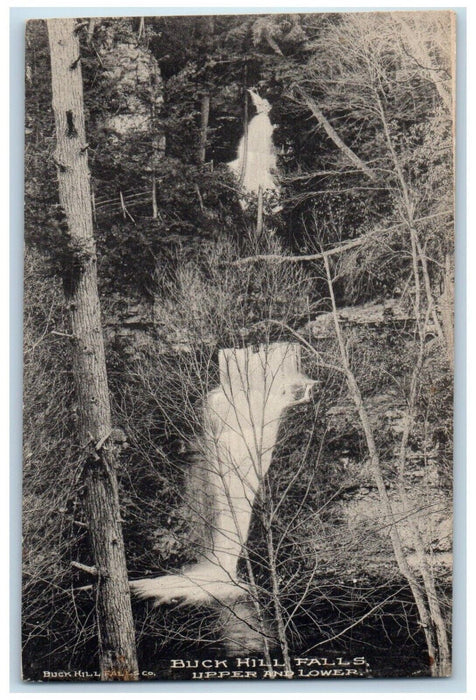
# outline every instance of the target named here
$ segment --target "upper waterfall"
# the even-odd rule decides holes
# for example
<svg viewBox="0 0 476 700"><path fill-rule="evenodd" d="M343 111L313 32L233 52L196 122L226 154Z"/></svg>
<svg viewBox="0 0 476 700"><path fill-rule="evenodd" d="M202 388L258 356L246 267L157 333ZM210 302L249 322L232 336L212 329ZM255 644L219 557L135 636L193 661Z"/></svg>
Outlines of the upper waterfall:
<svg viewBox="0 0 476 700"><path fill-rule="evenodd" d="M253 89L247 89L258 113L249 121L247 133L245 132L240 141L236 159L228 165L236 175L245 190L251 193L258 194L260 187L262 192L269 191L278 192L279 188L274 179L274 173L276 169L276 154L272 138L274 128L268 116L272 106L266 99L262 98Z"/></svg>

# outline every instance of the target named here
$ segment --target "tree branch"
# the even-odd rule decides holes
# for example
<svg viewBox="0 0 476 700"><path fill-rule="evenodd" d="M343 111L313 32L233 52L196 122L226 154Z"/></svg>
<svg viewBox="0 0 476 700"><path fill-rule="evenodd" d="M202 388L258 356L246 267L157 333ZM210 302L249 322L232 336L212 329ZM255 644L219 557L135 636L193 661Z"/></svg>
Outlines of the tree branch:
<svg viewBox="0 0 476 700"><path fill-rule="evenodd" d="M260 254L239 259L227 264L234 266L239 266L255 262L262 261L279 264L286 262L300 262L322 260L329 257L346 251L363 244L369 239L376 236L407 225L406 221L384 229L380 229L370 232L350 241L347 241L336 247L319 253L299 255L271 254ZM453 214L453 210L449 210L414 220L414 223L416 223L448 215Z"/></svg>
<svg viewBox="0 0 476 700"><path fill-rule="evenodd" d="M78 569L78 570L88 574L89 575L95 577L97 577L98 573L96 567L94 567L80 563L81 562L72 561L71 564L72 567Z"/></svg>
<svg viewBox="0 0 476 700"><path fill-rule="evenodd" d="M319 260L330 256L353 248L363 244L366 239L375 234L373 231L372 233L347 242L335 248L330 249L322 253L318 253L305 255L293 255L271 254L260 254L239 259L228 264L238 266L259 261L263 261L279 263L288 262L298 262Z"/></svg>
<svg viewBox="0 0 476 700"><path fill-rule="evenodd" d="M305 104L319 123L324 129L333 142L357 168L365 173L371 180L375 180L376 176L370 168L358 157L356 153L345 144L319 108L317 104L300 86L294 85L294 89L299 93Z"/></svg>

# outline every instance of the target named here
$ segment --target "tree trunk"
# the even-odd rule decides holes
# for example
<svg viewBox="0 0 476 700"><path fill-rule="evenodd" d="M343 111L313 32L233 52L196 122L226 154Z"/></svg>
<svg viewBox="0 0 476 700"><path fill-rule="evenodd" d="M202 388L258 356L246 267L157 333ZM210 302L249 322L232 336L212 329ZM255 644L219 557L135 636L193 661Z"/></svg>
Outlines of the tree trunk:
<svg viewBox="0 0 476 700"><path fill-rule="evenodd" d="M90 18L89 20L87 34L87 44L91 44L96 26L97 24L97 18Z"/></svg>
<svg viewBox="0 0 476 700"><path fill-rule="evenodd" d="M243 82L244 99L243 116L243 158L239 181L239 186L242 187L245 175L248 156L248 95L247 88L248 68L246 63L244 67Z"/></svg>
<svg viewBox="0 0 476 700"><path fill-rule="evenodd" d="M425 355L425 338L430 312L429 307L426 312L426 317L421 326L419 354L412 375L408 400L408 407L403 416L403 429L397 467L397 488L402 506L402 514L410 530L417 559L417 566L421 575L430 613L431 622L434 628L434 634L438 642L437 652L432 669L437 675L446 676L451 675L451 654L445 619L439 600L434 573L434 568L421 534L418 511L416 512L407 495L408 485L406 470L407 459L406 454L411 431L416 418L417 387L422 373Z"/></svg>
<svg viewBox="0 0 476 700"><path fill-rule="evenodd" d="M370 459L370 466L378 492L381 505L389 530L389 534L398 568L410 587L418 612L421 626L425 636L428 654L428 663L432 677L440 675L438 648L436 642L433 622L427 601L424 595L420 584L413 574L404 551L397 524L397 519L394 513L384 480L383 473L371 423L361 395L360 390L349 362L347 351L340 325L334 293L333 283L328 260L325 256L324 261L326 277L332 308L335 332L341 358L342 365L351 397L357 410L365 438ZM449 660L445 656L445 664Z"/></svg>
<svg viewBox="0 0 476 700"><path fill-rule="evenodd" d="M258 191L257 215L256 233L259 238L262 235L263 231L263 189L260 184Z"/></svg>
<svg viewBox="0 0 476 700"><path fill-rule="evenodd" d="M138 33L138 40L140 40L145 34L145 17L141 17L140 19Z"/></svg>
<svg viewBox="0 0 476 700"><path fill-rule="evenodd" d="M209 118L210 104L210 96L207 92L202 96L201 105L201 123L200 138L199 159L201 163L205 163L206 159L206 152L207 138Z"/></svg>
<svg viewBox="0 0 476 700"><path fill-rule="evenodd" d="M152 218L157 220L158 216L157 192L156 181L156 177L153 173L152 180Z"/></svg>
<svg viewBox="0 0 476 700"><path fill-rule="evenodd" d="M453 315L454 293L454 286L451 259L450 253L446 253L445 258L445 266L443 286L443 293L441 299L441 312L443 323L443 331L445 336L448 359L452 370L454 370L454 320Z"/></svg>
<svg viewBox="0 0 476 700"><path fill-rule="evenodd" d="M53 106L57 139L55 158L58 172L59 198L65 213L68 231L65 247L69 256L69 270L65 270L65 292L70 311L73 352L73 370L78 401L79 441L83 450L84 502L97 578L96 582L97 618L101 680L136 680L138 676L134 628L121 524L116 472L117 448L111 438L112 427L97 283L96 251L93 233L90 186L84 118L82 81L78 41L73 18L47 20L51 58Z"/></svg>

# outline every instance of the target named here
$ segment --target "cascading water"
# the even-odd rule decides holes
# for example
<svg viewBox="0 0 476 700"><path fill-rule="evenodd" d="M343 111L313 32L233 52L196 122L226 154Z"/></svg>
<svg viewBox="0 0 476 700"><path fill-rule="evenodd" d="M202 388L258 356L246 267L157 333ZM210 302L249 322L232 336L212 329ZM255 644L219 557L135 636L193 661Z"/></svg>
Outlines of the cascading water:
<svg viewBox="0 0 476 700"><path fill-rule="evenodd" d="M182 600L182 604L209 604L215 601L228 601L242 597L248 591L238 574L238 562L247 540L255 497L270 466L280 424L287 408L309 402L315 382L300 372L300 347L284 342L260 347L256 352L251 348L221 350L219 354L220 374L220 386L208 393L204 414L203 439L204 465L196 465L200 472L194 483L197 490L195 495L197 511L204 505L203 495L211 501L200 515L210 526L211 536L199 562L179 573L131 582L131 589L138 598L154 598L157 605Z"/></svg>
<svg viewBox="0 0 476 700"><path fill-rule="evenodd" d="M257 113L249 123L247 131L242 137L238 146L237 159L228 164L245 191L258 195L260 187L263 193L267 191L278 193L279 188L274 179L274 173L276 169L276 154L272 138L274 128L268 116L271 109L271 106L267 99L261 98L254 90L248 89Z"/></svg>
<svg viewBox="0 0 476 700"><path fill-rule="evenodd" d="M245 554L254 502L270 466L280 424L288 408L309 402L315 382L300 372L300 345L284 342L266 346L222 349L219 354L220 385L208 393L204 408L203 433L200 443L203 459L195 464L190 476L191 509L196 520L195 527L206 526L207 533L199 547L197 563L186 567L183 572L129 582L135 597L153 599L155 605L168 604L213 607L220 612L216 630L217 639L227 654L262 652L265 638L273 637L271 621L256 612L256 596L239 574L239 558Z"/></svg>

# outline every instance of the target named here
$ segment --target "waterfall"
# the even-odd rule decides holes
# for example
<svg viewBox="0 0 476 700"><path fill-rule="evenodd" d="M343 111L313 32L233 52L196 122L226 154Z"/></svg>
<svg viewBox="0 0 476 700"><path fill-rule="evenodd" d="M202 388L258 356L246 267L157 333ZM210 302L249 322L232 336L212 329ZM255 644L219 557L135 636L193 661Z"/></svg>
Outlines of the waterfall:
<svg viewBox="0 0 476 700"><path fill-rule="evenodd" d="M257 112L249 123L247 131L242 137L238 146L237 159L228 164L235 174L245 191L257 195L261 187L263 194L267 191L278 193L280 189L274 180L274 173L276 169L276 154L272 138L274 128L268 116L271 109L271 106L267 99L261 98L254 90L248 89Z"/></svg>
<svg viewBox="0 0 476 700"><path fill-rule="evenodd" d="M131 582L131 589L138 598L154 598L156 604L176 602L181 600L183 604L209 604L214 601L235 600L247 594L247 586L238 576L238 560L247 541L254 500L270 465L280 423L286 410L290 407L310 401L312 388L315 382L300 372L300 346L296 344L275 343L261 348L226 349L219 351L220 385L208 394L204 412L203 443L204 465L193 482L197 509L210 528L210 535L198 563L180 573Z"/></svg>

